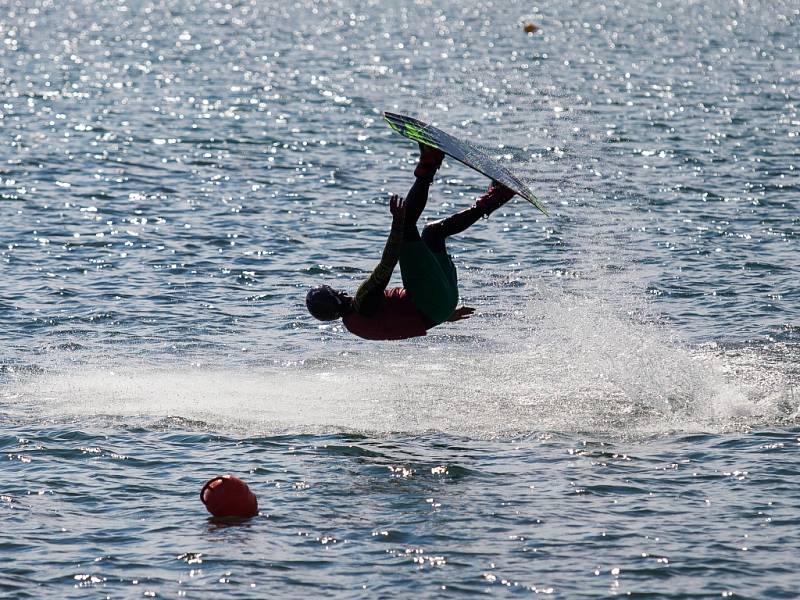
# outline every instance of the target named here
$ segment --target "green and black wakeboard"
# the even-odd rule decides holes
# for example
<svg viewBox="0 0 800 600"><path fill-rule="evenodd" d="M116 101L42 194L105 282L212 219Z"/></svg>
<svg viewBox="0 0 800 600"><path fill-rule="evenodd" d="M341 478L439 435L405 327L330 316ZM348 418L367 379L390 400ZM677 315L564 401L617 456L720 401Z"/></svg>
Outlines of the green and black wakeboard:
<svg viewBox="0 0 800 600"><path fill-rule="evenodd" d="M384 118L391 128L405 137L410 139L438 149L458 161L480 173L500 183L513 191L529 202L547 216L547 210L523 181L502 164L471 143L459 139L448 133L414 118L384 111Z"/></svg>

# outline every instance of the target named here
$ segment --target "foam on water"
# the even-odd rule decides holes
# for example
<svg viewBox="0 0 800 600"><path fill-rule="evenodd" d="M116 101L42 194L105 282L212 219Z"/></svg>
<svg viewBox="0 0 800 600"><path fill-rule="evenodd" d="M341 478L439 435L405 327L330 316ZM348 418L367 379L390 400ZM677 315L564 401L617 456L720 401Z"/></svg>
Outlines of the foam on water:
<svg viewBox="0 0 800 600"><path fill-rule="evenodd" d="M504 308L473 318L467 328L442 330L414 343L372 345L360 354L281 365L201 365L170 360L169 365L95 360L47 367L40 375L12 377L5 389L6 403L18 417L89 420L99 418L151 425L166 418L198 422L201 427L247 435L357 431L371 434L440 432L477 438L520 435L535 432L590 432L613 436L637 436L679 431L723 431L750 425L765 425L784 421L797 410L780 364L763 365L758 351L724 350L712 344L693 348L681 342L672 330L631 299L609 298L530 284L523 295L529 299L518 308ZM448 336L454 331L471 333L470 338Z"/></svg>

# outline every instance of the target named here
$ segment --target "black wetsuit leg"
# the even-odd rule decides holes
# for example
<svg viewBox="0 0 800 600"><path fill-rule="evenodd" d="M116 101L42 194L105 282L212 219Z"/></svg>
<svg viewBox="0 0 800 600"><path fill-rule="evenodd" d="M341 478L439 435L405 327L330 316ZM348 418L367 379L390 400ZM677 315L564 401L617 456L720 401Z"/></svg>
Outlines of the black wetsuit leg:
<svg viewBox="0 0 800 600"><path fill-rule="evenodd" d="M423 228L422 238L433 252L446 252L446 238L450 236L463 232L484 216L485 210L477 206L473 206L443 219L430 223Z"/></svg>
<svg viewBox="0 0 800 600"><path fill-rule="evenodd" d="M429 191L433 176L417 177L406 197L406 209L405 222L403 236L403 241L417 241L421 239L417 226L417 222L425 208L427 203Z"/></svg>

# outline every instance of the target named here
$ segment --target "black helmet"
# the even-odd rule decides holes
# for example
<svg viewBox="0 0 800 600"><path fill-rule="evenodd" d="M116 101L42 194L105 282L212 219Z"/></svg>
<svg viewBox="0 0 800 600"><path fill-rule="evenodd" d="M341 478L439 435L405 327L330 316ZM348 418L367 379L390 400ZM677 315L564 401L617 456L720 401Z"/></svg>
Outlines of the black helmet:
<svg viewBox="0 0 800 600"><path fill-rule="evenodd" d="M337 319L341 317L344 306L344 301L336 291L329 286L322 285L312 289L307 293L306 300L306 305L309 311L316 319L324 321L329 321Z"/></svg>

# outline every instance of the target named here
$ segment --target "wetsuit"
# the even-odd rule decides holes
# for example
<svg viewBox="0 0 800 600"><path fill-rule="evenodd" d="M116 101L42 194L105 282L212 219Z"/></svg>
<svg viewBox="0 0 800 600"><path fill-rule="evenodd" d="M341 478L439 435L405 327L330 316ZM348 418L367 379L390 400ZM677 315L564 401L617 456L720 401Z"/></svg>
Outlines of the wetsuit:
<svg viewBox="0 0 800 600"><path fill-rule="evenodd" d="M382 255L381 260L368 279L361 284L352 302L353 311L343 317L343 322L348 331L362 338L373 340L395 340L426 335L427 330L449 319L456 308L458 301L458 286L456 269L446 251L443 240L432 249L420 236L416 228L417 213L401 227L393 225ZM418 178L408 195L408 202L423 207L427 197L430 178ZM386 289L399 260L404 287Z"/></svg>
<svg viewBox="0 0 800 600"><path fill-rule="evenodd" d="M446 239L465 230L482 218L486 217L514 196L514 192L495 182L473 206L440 220L427 224L420 236L417 223L427 203L429 188L444 155L432 156L435 151L422 145L420 162L414 172L416 179L406 198L405 219L401 225L394 222L380 261L368 279L362 283L350 305L351 310L343 316L343 324L353 334L369 340L395 340L426 335L427 330L445 321L466 318L475 310L465 307L456 311L459 295L456 269L446 249ZM387 289L390 279L399 260L404 287Z"/></svg>

